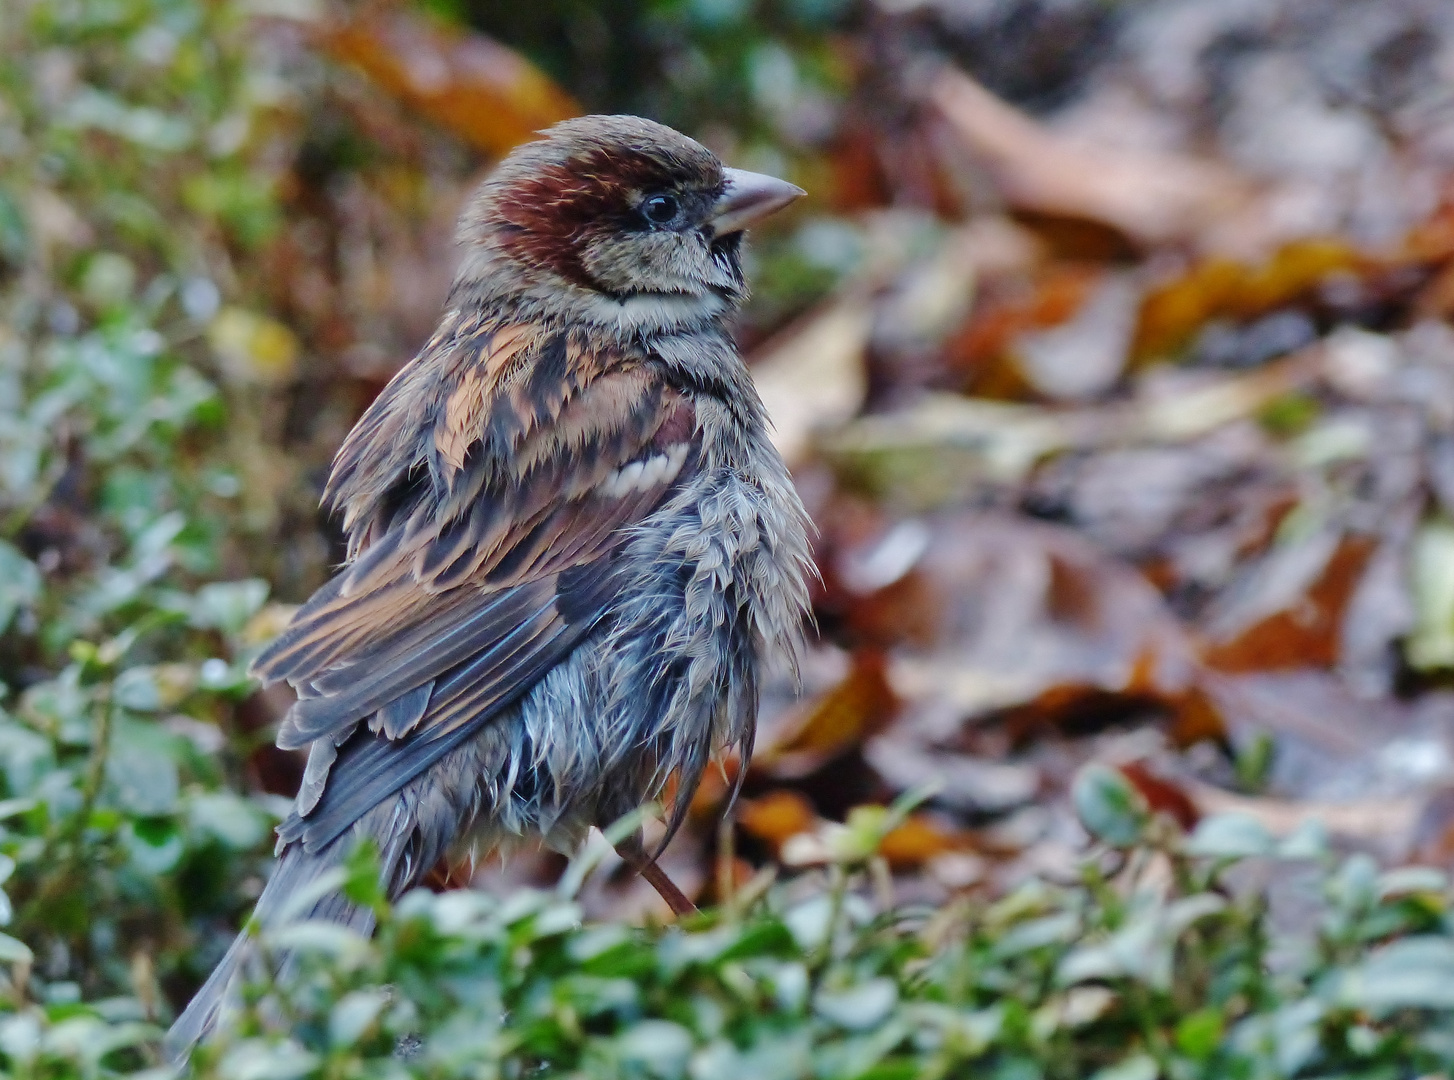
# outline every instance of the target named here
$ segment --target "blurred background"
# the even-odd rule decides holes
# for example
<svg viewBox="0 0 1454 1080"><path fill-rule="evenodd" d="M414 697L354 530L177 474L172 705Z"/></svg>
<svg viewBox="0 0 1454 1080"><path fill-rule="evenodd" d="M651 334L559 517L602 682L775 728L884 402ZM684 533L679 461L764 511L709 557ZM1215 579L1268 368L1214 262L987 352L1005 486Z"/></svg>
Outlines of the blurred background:
<svg viewBox="0 0 1454 1080"><path fill-rule="evenodd" d="M937 776L941 789L885 842L897 896L935 902L1067 871L1085 838L1068 801L1069 778L1092 759L1120 769L1152 806L1188 826L1207 813L1240 809L1282 836L1315 819L1339 845L1386 861L1454 862L1454 6L1434 0L403 0L9 0L0 27L0 922L34 949L36 978L91 998L119 987L181 1001L218 956L265 879L271 832L301 778L301 760L270 746L287 688L257 691L246 662L342 558L338 530L316 510L330 457L362 409L431 332L452 273L454 217L492 162L536 130L579 112L637 112L682 128L735 165L788 177L811 194L751 239L752 299L736 328L815 523L822 580L801 700L783 680L768 689L758 747L731 830L717 828L728 784L709 779L663 864L687 891L709 902L720 882L775 860L804 867L827 860L844 814ZM530 854L436 869L436 887L551 882L560 859ZM637 918L658 903L633 877L605 873L587 894L593 914Z"/></svg>

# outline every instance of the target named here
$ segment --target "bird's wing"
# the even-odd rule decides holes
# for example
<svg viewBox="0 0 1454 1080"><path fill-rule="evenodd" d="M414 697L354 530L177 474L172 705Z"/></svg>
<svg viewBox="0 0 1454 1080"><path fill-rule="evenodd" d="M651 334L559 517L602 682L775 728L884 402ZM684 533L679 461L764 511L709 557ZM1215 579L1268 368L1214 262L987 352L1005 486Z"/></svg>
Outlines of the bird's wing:
<svg viewBox="0 0 1454 1080"><path fill-rule="evenodd" d="M333 777L290 824L311 848L323 845L514 701L576 646L617 594L612 558L629 534L696 467L696 421L691 402L640 366L599 375L553 408L549 424L525 423L506 464L447 442L452 421L446 409L435 428L436 447L443 436L454 469L443 489L422 488L354 563L303 605L285 632L258 659L253 668L265 681L289 680L301 695L280 726L279 746L298 749L325 737L341 742L362 721L378 735L348 754L346 774ZM481 424L499 423L494 413L514 406L500 394L481 417ZM439 507L452 501L462 509L441 527ZM475 492L469 500L458 500L460 488Z"/></svg>

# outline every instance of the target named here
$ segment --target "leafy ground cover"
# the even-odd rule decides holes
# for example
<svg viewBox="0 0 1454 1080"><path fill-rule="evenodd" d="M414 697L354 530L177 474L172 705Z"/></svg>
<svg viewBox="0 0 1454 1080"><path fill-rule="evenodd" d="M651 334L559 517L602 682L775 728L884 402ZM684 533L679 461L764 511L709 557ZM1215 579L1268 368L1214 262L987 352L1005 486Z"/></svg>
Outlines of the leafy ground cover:
<svg viewBox="0 0 1454 1080"><path fill-rule="evenodd" d="M830 837L836 858L828 873L777 886L767 871L714 910L676 925L585 924L574 892L606 846L583 854L553 890L525 889L503 899L472 890L415 891L391 906L379 894L373 853L360 849L328 884L375 909L380 923L372 941L328 923L301 923L259 937L260 955L295 957L292 975L251 983L224 1030L194 1055L198 1077L501 1077L539 1075L677 1078L796 1077L1094 1077L1098 1080L1293 1076L1402 1077L1433 1075L1454 1065L1454 922L1447 876L1426 867L1382 872L1368 855L1335 858L1317 827L1278 841L1251 818L1207 818L1189 837L1150 809L1120 773L1092 765L1077 779L1075 800L1100 845L1064 881L1030 881L998 900L966 899L942 908L886 903L880 843L903 818L902 808L863 808ZM158 1032L135 997L46 1004L26 1000L26 985L13 980L0 1026L0 1058L14 1076L137 1075ZM1228 882L1253 863L1303 868L1297 926L1277 928L1262 894Z"/></svg>
<svg viewBox="0 0 1454 1080"><path fill-rule="evenodd" d="M428 890L384 905L360 851L343 884L380 914L373 942L311 926L259 944L300 958L294 979L254 983L235 1022L197 1056L199 1076L713 1076L1432 1077L1454 1070L1454 937L1445 867L1454 851L1453 359L1448 65L1454 28L1437 5L1279 0L1263 9L1186 1L625 5L608 20L575 3L331 6L294 0L17 0L0 19L0 1074L22 1077L120 1076L160 1069L156 1037L244 920L301 764L270 746L286 697L247 681L246 661L341 554L315 503L329 456L358 412L429 330L453 262L448 238L458 204L492 158L532 130L585 107L650 110L709 140L735 163L790 175L815 199L754 246L756 297L738 329L816 521L824 580L802 702L774 687L733 827L716 827L726 785L706 785L666 865L708 912L673 926L602 851L440 867Z"/></svg>
<svg viewBox="0 0 1454 1080"><path fill-rule="evenodd" d="M275 808L244 784L237 705L251 691L243 672L250 625L268 595L266 582L246 575L246 548L259 537L247 524L235 445L240 394L230 390L215 339L219 320L250 318L212 278L272 227L271 181L226 132L265 113L269 93L249 59L243 14L227 6L135 4L19 5L0 24L0 221L7 223L0 263L0 631L0 760L5 785L0 838L6 892L7 959L22 966L11 982L60 1003L134 987L154 1019L166 1008L160 985L205 959L254 888Z"/></svg>

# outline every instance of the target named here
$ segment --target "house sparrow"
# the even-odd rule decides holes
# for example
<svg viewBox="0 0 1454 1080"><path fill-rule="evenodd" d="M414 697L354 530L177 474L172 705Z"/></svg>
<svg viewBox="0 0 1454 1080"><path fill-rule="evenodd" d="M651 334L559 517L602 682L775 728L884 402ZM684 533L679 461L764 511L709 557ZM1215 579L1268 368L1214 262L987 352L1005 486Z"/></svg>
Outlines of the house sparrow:
<svg viewBox="0 0 1454 1080"><path fill-rule="evenodd" d="M253 664L261 680L291 682L299 697L282 722L277 745L310 752L294 811L278 829L278 864L255 909L260 924L320 917L369 931L372 917L331 893L300 912L288 900L333 868L359 837L374 841L391 897L417 884L451 846L537 838L562 851L676 785L667 834L676 828L711 755L734 746L745 760L753 748L759 663L771 652L792 654L807 608L807 516L768 437L764 409L723 322L747 294L740 257L743 228L804 194L778 178L727 168L705 147L667 127L637 117L589 116L564 122L506 156L464 210L457 237L465 252L439 328L361 417L336 456L323 501L343 518L349 560ZM167 1036L173 1056L183 1055L214 1021L248 946L240 936ZM639 833L619 849L679 911L692 909L645 851Z"/></svg>

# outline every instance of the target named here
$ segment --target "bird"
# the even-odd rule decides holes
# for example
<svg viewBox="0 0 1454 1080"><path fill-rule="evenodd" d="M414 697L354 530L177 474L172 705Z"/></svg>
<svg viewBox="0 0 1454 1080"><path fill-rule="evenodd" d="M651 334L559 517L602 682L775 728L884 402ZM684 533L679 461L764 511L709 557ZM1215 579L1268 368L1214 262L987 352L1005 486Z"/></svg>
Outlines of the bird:
<svg viewBox="0 0 1454 1080"><path fill-rule="evenodd" d="M361 840L375 844L387 895L402 895L453 850L488 850L532 840L568 853L587 835L656 800L666 803L666 838L677 829L706 766L725 753L752 755L761 671L778 659L793 671L809 614L810 524L727 321L748 295L743 265L743 230L806 193L780 178L727 167L710 149L669 127L640 117L591 115L561 122L502 158L464 207L455 237L462 255L436 331L364 412L335 455L322 504L341 519L347 558L251 665L263 683L289 682L297 698L279 724L278 747L308 752L295 807L278 828L275 867L255 906L254 922L265 929L292 919L325 919L371 933L373 915L334 893L298 903ZM244 930L171 1028L164 1047L178 1061L215 1025L253 947ZM680 913L695 909L656 864L639 830L616 848Z"/></svg>

